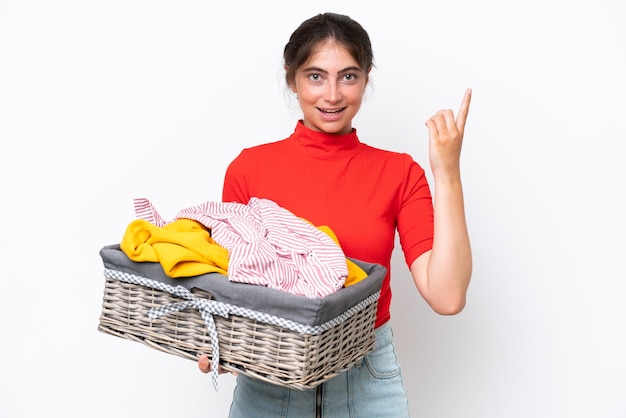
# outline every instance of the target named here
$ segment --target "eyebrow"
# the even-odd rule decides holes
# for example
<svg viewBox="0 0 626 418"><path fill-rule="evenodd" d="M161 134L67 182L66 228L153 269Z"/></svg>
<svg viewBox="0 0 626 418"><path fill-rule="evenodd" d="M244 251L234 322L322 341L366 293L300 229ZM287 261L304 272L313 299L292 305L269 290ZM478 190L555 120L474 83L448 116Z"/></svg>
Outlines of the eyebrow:
<svg viewBox="0 0 626 418"><path fill-rule="evenodd" d="M312 71L319 72L327 74L329 72L319 67L311 66L312 67L307 67L302 69L303 72L308 72ZM352 71L361 72L363 71L360 67L356 66L351 66L343 69L338 72L339 73L344 73Z"/></svg>

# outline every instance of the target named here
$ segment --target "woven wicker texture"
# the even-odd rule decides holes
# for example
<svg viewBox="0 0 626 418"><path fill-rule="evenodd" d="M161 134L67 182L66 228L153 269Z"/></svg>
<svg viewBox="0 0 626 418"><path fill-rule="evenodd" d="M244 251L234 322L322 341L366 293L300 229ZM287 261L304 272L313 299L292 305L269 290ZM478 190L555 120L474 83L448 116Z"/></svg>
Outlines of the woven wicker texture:
<svg viewBox="0 0 626 418"><path fill-rule="evenodd" d="M214 316L219 341L220 363L225 370L234 371L271 383L301 390L315 387L351 367L373 348L375 335L374 330L377 302L368 305L347 319L327 330L315 335L298 333L278 326L235 315L224 318L218 315ZM164 291L107 278L105 282L102 311L98 328L102 332L142 343L160 351L196 361L200 354L212 355L211 341L205 323L197 309L188 309L170 314L157 319L149 319L148 310L171 303L180 302L181 298ZM214 299L210 294L194 288L193 293L198 298Z"/></svg>

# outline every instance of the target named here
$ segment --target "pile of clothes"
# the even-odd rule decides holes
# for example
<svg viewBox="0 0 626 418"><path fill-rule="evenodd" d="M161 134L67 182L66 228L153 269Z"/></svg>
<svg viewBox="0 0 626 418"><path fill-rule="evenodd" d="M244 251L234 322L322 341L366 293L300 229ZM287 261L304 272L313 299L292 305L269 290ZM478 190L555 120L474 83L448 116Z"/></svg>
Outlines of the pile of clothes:
<svg viewBox="0 0 626 418"><path fill-rule="evenodd" d="M367 273L345 256L334 233L329 227L314 225L268 199L253 198L246 204L234 202L207 202L180 210L173 220L165 221L147 198L136 198L134 202L136 218L127 227L120 245L121 250L134 262L159 262L168 277L189 277L214 272L227 275L230 281L264 286L311 298L322 298L340 289L357 283L367 277Z"/></svg>

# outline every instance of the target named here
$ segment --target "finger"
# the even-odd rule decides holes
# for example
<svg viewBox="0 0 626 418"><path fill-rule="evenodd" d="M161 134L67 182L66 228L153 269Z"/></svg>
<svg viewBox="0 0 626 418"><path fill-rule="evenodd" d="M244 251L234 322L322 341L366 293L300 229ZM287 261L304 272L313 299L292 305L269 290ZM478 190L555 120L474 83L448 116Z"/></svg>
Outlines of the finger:
<svg viewBox="0 0 626 418"><path fill-rule="evenodd" d="M449 109L445 109L437 112L437 118L434 118L436 122L441 125L440 132L444 127L448 130L453 130L456 126L456 122L454 117L454 113Z"/></svg>
<svg viewBox="0 0 626 418"><path fill-rule="evenodd" d="M470 105L472 93L472 89L468 88L465 92L462 103L459 110L456 121L456 125L459 130L463 132L465 127Z"/></svg>
<svg viewBox="0 0 626 418"><path fill-rule="evenodd" d="M207 373L210 372L211 368L211 363L207 355L201 355L198 360L198 367L203 373Z"/></svg>
<svg viewBox="0 0 626 418"><path fill-rule="evenodd" d="M429 118L425 123L429 131L429 136L432 137L438 135L437 125L436 124L433 119L434 118Z"/></svg>

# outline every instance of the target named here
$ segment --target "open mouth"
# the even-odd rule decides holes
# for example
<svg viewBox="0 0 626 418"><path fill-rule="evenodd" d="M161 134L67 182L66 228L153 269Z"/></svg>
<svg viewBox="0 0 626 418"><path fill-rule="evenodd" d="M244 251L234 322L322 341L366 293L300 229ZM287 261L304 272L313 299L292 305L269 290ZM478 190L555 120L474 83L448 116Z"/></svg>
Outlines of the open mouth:
<svg viewBox="0 0 626 418"><path fill-rule="evenodd" d="M343 108L335 109L326 109L318 108L319 111L325 114L330 115L337 114L345 110L345 107L341 107Z"/></svg>

